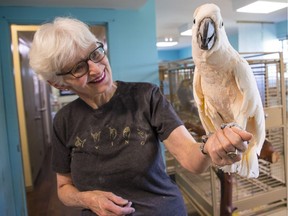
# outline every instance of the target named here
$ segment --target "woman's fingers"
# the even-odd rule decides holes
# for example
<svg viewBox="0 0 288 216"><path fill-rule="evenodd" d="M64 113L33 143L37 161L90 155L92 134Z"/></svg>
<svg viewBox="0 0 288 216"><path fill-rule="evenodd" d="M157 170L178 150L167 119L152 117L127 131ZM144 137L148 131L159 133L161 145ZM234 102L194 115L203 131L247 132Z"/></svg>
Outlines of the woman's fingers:
<svg viewBox="0 0 288 216"><path fill-rule="evenodd" d="M228 152L234 152L235 150L239 150L240 152L244 152L247 150L248 146L248 141L252 138L252 134L248 132L242 130L236 127L231 127L233 128L224 128L223 131L230 143L230 147Z"/></svg>
<svg viewBox="0 0 288 216"><path fill-rule="evenodd" d="M231 129L241 137L243 141L248 141L252 139L253 138L253 134L250 133L246 131L236 127L232 127Z"/></svg>
<svg viewBox="0 0 288 216"><path fill-rule="evenodd" d="M135 210L135 209L131 207L132 203L133 202L129 202L127 199L123 199L123 198L112 193L108 193L108 197L111 202L107 209L111 212L117 215L125 215L130 214L136 211Z"/></svg>
<svg viewBox="0 0 288 216"><path fill-rule="evenodd" d="M128 201L128 200L114 194L115 193L100 191L92 191L87 193L91 194L90 199L90 206L89 204L90 209L98 215L103 216L101 215L117 216L128 215L136 211L135 210L132 206L132 203Z"/></svg>
<svg viewBox="0 0 288 216"><path fill-rule="evenodd" d="M207 142L208 152L211 158L213 163L219 166L230 165L236 162L241 160L242 155L241 153L246 151L248 147L248 142L253 136L252 134L241 129L237 127L225 127L217 131L209 138Z"/></svg>

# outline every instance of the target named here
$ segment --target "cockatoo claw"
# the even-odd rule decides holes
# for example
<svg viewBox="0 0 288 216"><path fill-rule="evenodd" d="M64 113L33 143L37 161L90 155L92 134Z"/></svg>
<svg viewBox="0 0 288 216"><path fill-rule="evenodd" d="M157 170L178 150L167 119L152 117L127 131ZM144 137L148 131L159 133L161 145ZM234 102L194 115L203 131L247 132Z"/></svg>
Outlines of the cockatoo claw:
<svg viewBox="0 0 288 216"><path fill-rule="evenodd" d="M223 129L227 127L232 128L232 127L236 127L242 130L243 130L243 128L235 122L230 122L232 123L225 123L221 124L221 129Z"/></svg>

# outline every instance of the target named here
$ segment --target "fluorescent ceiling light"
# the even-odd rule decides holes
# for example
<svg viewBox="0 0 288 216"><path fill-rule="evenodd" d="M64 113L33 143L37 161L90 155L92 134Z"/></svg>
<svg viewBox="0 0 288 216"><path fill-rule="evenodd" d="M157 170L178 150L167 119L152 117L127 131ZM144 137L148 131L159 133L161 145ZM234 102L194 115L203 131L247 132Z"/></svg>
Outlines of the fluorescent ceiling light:
<svg viewBox="0 0 288 216"><path fill-rule="evenodd" d="M177 45L178 43L177 41L173 41L173 38L166 38L168 37L160 39L159 39L156 45L158 47L169 47Z"/></svg>
<svg viewBox="0 0 288 216"><path fill-rule="evenodd" d="M268 13L284 8L288 6L288 3L280 2L259 1L257 1L250 4L240 8L236 10L237 12L252 13Z"/></svg>
<svg viewBox="0 0 288 216"><path fill-rule="evenodd" d="M192 36L192 29L187 29L189 30L182 31L180 34L180 35L185 36Z"/></svg>
<svg viewBox="0 0 288 216"><path fill-rule="evenodd" d="M178 28L178 29L180 33L181 36L192 36L192 23L187 23L182 25Z"/></svg>
<svg viewBox="0 0 288 216"><path fill-rule="evenodd" d="M166 41L162 42L157 42L156 46L159 47L169 47L174 46L178 44L179 43L175 41L169 42L171 41L164 42Z"/></svg>

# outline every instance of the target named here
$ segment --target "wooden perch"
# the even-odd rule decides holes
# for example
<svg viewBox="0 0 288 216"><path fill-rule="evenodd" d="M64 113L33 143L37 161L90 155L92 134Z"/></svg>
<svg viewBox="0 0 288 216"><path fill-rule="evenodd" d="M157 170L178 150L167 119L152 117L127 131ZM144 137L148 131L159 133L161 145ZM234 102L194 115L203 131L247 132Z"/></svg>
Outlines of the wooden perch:
<svg viewBox="0 0 288 216"><path fill-rule="evenodd" d="M188 121L184 123L184 125L187 129L188 131L196 133L199 136L201 136L206 134L204 128L203 129L202 125L191 123L193 122L188 122Z"/></svg>
<svg viewBox="0 0 288 216"><path fill-rule="evenodd" d="M273 147L272 143L267 139L265 139L265 140L262 147L259 158L269 162L272 163L277 163L280 157L279 151L278 153Z"/></svg>
<svg viewBox="0 0 288 216"><path fill-rule="evenodd" d="M216 172L216 174L218 177L220 181L221 192L220 209L220 215L223 216L232 216L233 212L238 208L234 207L233 206L232 201L233 183L233 175L226 173L225 174L222 170L218 169Z"/></svg>

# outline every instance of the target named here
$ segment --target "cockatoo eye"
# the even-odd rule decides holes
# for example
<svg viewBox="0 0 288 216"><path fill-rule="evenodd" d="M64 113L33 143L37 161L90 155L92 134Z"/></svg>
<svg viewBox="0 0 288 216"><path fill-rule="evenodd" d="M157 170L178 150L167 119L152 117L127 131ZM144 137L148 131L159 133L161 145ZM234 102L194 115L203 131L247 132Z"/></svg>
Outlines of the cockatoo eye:
<svg viewBox="0 0 288 216"><path fill-rule="evenodd" d="M224 22L222 20L220 28L221 27L223 27L224 26Z"/></svg>
<svg viewBox="0 0 288 216"><path fill-rule="evenodd" d="M196 22L195 18L193 21L193 24L197 23Z"/></svg>

